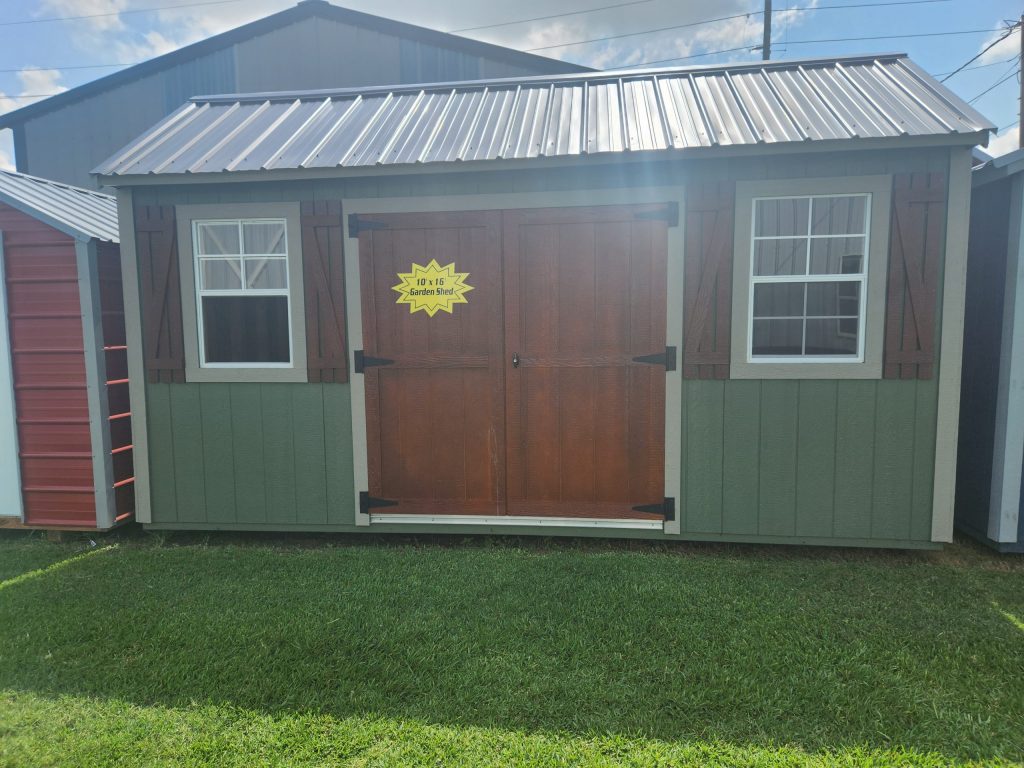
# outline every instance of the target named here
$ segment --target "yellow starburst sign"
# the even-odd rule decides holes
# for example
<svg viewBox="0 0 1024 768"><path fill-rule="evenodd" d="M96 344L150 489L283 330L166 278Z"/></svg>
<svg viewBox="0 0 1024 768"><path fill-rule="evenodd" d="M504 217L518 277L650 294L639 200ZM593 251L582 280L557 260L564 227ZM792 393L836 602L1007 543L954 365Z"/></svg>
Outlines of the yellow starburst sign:
<svg viewBox="0 0 1024 768"><path fill-rule="evenodd" d="M400 294L396 304L409 304L411 313L421 310L426 312L429 317L433 317L439 310L451 314L453 305L467 302L465 294L474 288L465 282L470 273L456 273L454 262L442 267L433 259L425 266L412 263L410 272L396 275L403 281L391 288Z"/></svg>

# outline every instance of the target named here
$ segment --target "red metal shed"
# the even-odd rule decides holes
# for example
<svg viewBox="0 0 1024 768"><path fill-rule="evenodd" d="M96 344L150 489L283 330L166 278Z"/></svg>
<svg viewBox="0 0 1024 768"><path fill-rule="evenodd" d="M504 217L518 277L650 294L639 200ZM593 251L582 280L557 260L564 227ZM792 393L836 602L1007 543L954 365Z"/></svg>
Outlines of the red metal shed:
<svg viewBox="0 0 1024 768"><path fill-rule="evenodd" d="M13 527L105 530L131 518L134 508L132 443L116 205L109 195L12 172L0 172L0 359L0 526Z"/></svg>

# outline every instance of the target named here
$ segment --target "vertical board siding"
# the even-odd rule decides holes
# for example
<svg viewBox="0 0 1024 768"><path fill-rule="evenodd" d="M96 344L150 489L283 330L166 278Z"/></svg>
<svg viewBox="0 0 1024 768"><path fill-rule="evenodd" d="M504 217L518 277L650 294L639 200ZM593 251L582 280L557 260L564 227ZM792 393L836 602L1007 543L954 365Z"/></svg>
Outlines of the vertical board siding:
<svg viewBox="0 0 1024 768"><path fill-rule="evenodd" d="M205 523L227 527L270 524L283 529L293 525L349 526L353 524L351 430L347 384L295 384L205 383L183 386L150 382L147 387L154 522L167 523Z"/></svg>
<svg viewBox="0 0 1024 768"><path fill-rule="evenodd" d="M877 400L877 383L872 381L837 381L836 426L836 449L833 535L840 538L868 538L871 534L871 516L874 493L875 416Z"/></svg>
<svg viewBox="0 0 1024 768"><path fill-rule="evenodd" d="M207 460L203 438L203 415L201 403L201 389L193 386L171 386L169 390L170 420L174 474L173 478L178 512L178 521L183 522L206 522L208 518L205 469Z"/></svg>
<svg viewBox="0 0 1024 768"><path fill-rule="evenodd" d="M797 474L796 481L796 535L811 537L831 537L833 533L834 493L836 462L836 425L837 387L834 381L801 381L798 386Z"/></svg>
<svg viewBox="0 0 1024 768"><path fill-rule="evenodd" d="M683 486L685 514L682 520L682 529L690 532L717 533L722 531L723 445L723 415L725 386L722 381L697 379L684 388L684 409L687 415L684 436L687 460Z"/></svg>
<svg viewBox="0 0 1024 768"><path fill-rule="evenodd" d="M263 524L267 519L267 506L265 478L262 468L264 464L263 437L263 414L259 385L244 383L230 384L230 404L233 468L235 491L235 513L237 522Z"/></svg>
<svg viewBox="0 0 1024 768"><path fill-rule="evenodd" d="M756 535L758 530L757 517L750 512L759 508L760 500L759 478L761 454L759 449L761 436L761 382L750 380L723 383L724 402L722 474L723 490L722 533L734 535Z"/></svg>
<svg viewBox="0 0 1024 768"><path fill-rule="evenodd" d="M761 385L761 425L759 481L759 534L773 536L793 536L796 530L797 435L798 424L799 383L788 381L764 381Z"/></svg>
<svg viewBox="0 0 1024 768"><path fill-rule="evenodd" d="M229 387L200 388L201 420L206 511L206 520L216 523L232 523L236 521L236 501L235 468L233 459L232 416Z"/></svg>

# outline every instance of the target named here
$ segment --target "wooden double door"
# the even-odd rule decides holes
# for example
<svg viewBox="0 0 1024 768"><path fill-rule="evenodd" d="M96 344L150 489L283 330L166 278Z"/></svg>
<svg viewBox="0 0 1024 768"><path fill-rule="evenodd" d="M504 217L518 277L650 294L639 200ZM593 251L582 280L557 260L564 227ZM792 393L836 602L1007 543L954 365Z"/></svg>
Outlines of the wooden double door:
<svg viewBox="0 0 1024 768"><path fill-rule="evenodd" d="M628 519L663 519L664 512L665 372L674 365L674 350L666 350L666 280L667 230L674 212L667 204L494 211L382 214L360 217L358 228L364 350L358 355L365 381L369 489L367 503L375 513ZM433 261L468 275L466 301L429 315L396 301L400 274Z"/></svg>

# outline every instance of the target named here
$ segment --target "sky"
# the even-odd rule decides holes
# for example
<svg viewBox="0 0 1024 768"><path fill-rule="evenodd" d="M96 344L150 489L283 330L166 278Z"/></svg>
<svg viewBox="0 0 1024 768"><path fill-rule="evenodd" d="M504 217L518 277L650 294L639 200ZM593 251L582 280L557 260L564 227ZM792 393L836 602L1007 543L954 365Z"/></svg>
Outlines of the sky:
<svg viewBox="0 0 1024 768"><path fill-rule="evenodd" d="M419 25L600 68L614 68L658 61L658 66L708 64L759 59L762 33L762 0L521 0L503 2L472 0L331 0L335 4ZM0 3L0 114L293 5L293 0L6 0ZM1003 29L1024 12L1023 0L774 0L772 59L786 59L904 51L927 71L944 77L1004 35ZM997 156L1018 147L1019 28L945 83L1001 129L987 149ZM11 131L0 131L0 167L14 167Z"/></svg>

